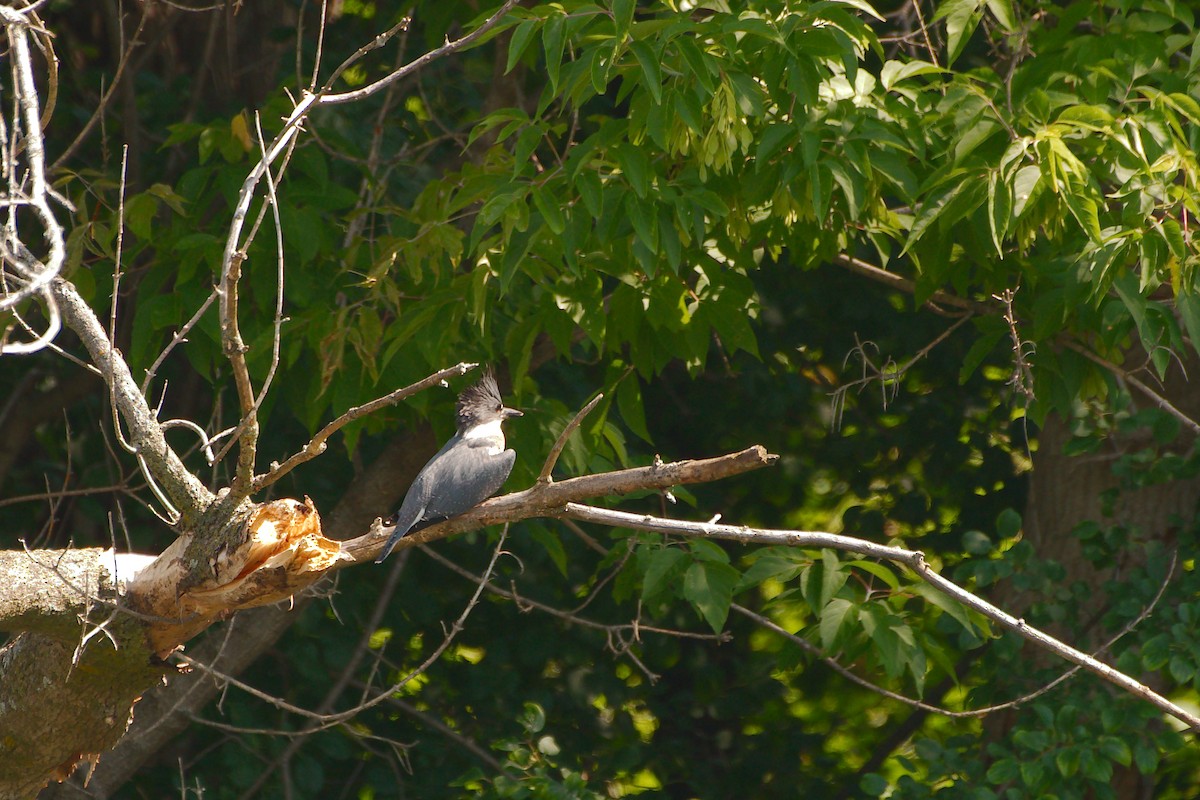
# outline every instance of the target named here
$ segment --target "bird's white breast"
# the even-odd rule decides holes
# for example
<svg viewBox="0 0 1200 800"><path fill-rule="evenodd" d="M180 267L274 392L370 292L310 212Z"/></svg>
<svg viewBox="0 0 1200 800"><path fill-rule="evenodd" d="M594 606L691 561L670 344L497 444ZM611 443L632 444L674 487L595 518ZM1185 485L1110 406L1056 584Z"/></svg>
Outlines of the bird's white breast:
<svg viewBox="0 0 1200 800"><path fill-rule="evenodd" d="M463 434L463 439L489 439L489 446L486 451L488 455L497 455L505 450L505 440L501 424L502 419L497 419L472 427Z"/></svg>

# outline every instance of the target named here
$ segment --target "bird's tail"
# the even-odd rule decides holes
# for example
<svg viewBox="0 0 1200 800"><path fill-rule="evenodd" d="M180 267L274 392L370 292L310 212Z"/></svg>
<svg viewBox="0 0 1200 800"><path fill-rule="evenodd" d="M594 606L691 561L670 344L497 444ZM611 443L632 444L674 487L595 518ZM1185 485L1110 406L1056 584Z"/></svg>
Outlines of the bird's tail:
<svg viewBox="0 0 1200 800"><path fill-rule="evenodd" d="M424 510L407 508L403 504L400 509L385 521L384 525L395 527L377 558L375 563L381 563L391 552L399 540L411 531L414 524L421 515Z"/></svg>
<svg viewBox="0 0 1200 800"><path fill-rule="evenodd" d="M392 533L375 561L375 563L382 563L390 554L399 540L403 537L407 530L402 530L397 527ZM393 518L389 518L389 522L394 523L394 514Z"/></svg>

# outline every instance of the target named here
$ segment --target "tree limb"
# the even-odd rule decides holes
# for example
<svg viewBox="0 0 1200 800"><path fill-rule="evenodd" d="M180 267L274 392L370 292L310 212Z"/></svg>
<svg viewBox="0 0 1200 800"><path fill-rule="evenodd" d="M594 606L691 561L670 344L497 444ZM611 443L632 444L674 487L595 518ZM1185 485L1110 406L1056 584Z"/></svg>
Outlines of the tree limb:
<svg viewBox="0 0 1200 800"><path fill-rule="evenodd" d="M1026 623L943 577L930 567L922 552L893 547L834 533L765 529L708 523L680 521L568 503L562 512L562 516L605 525L695 537L735 541L743 544L772 545L812 548L829 548L861 554L906 566L922 579L950 597L1046 650L1083 667L1110 683L1149 702L1184 723L1194 731L1200 732L1200 718L1120 671Z"/></svg>
<svg viewBox="0 0 1200 800"><path fill-rule="evenodd" d="M552 483L536 484L531 488L492 499L461 515L422 529L404 537L397 543L396 548L411 547L489 525L515 521L538 516L559 517L568 504L582 499L652 490L665 490L677 485L710 482L774 464L778 458L758 444L742 451L714 458L666 463L659 461L650 466L583 476ZM334 568L340 568L362 561L373 561L391 533L377 520L366 534L342 543L342 553L348 557Z"/></svg>
<svg viewBox="0 0 1200 800"><path fill-rule="evenodd" d="M66 323L78 336L89 354L92 361L110 381L118 410L129 428L128 437L151 477L163 490L181 516L181 524L185 527L194 524L200 514L213 500L214 496L187 468L177 454L166 441L161 426L139 390L123 357L109 343L107 334L93 311L68 281L56 278L49 287Z"/></svg>

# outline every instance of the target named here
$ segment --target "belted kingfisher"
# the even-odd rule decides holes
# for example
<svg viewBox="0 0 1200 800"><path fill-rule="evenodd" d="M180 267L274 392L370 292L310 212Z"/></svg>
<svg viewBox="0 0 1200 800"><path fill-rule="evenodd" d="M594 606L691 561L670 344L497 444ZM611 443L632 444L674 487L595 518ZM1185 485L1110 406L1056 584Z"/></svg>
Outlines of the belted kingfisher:
<svg viewBox="0 0 1200 800"><path fill-rule="evenodd" d="M494 377L488 372L477 384L464 390L457 400L457 432L422 469L410 487L395 518L395 528L375 563L380 563L388 556L400 538L410 532L467 511L497 492L510 473L515 460L515 450L506 449L502 426L503 420L524 415L521 411L504 406Z"/></svg>

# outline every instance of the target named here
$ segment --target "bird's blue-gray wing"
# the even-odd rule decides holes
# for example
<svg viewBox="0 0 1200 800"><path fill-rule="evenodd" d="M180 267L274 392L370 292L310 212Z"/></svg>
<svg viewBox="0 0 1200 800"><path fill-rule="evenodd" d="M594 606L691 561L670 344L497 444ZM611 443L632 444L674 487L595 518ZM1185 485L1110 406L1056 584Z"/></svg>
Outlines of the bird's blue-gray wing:
<svg viewBox="0 0 1200 800"><path fill-rule="evenodd" d="M462 459L446 465L446 472L434 484L425 511L425 519L442 519L462 513L474 507L497 492L509 475L515 462L515 451L509 449L481 461L474 459Z"/></svg>
<svg viewBox="0 0 1200 800"><path fill-rule="evenodd" d="M421 471L408 490L397 516L395 529L377 559L377 563L385 559L400 538L413 530L467 511L497 492L509 475L515 461L515 451L509 449L486 459L463 457L471 451L453 447L457 442L451 440ZM471 449L479 447L472 443Z"/></svg>
<svg viewBox="0 0 1200 800"><path fill-rule="evenodd" d="M396 516L395 528L375 562L382 562L390 553L398 541L414 527L428 516L426 512L432 488L437 485L446 471L444 457L453 439L425 465L410 486Z"/></svg>

